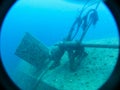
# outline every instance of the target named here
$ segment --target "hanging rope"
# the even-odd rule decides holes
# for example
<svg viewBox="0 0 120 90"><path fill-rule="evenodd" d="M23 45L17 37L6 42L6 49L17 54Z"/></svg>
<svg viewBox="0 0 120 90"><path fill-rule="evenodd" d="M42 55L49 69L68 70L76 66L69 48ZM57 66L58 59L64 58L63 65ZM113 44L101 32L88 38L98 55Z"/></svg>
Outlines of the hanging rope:
<svg viewBox="0 0 120 90"><path fill-rule="evenodd" d="M85 37L84 36L82 36L86 34L85 32L88 32L84 29L87 29L89 28L91 24L92 23L95 24L97 22L95 20L99 19L98 18L97 14L95 13L92 14L92 15L95 19L92 21L94 22L90 21L89 22L92 22L90 23L88 23L87 18L88 18L88 14L93 10L87 11L89 12L85 15L87 16L85 16L82 18L81 19L82 14L84 11L84 10L93 5L97 4L94 10L95 11L98 7L100 3L101 0L97 1L99 0L93 0L95 1L91 0L93 1L89 0L88 0L83 7L78 17L77 18L74 22L70 30L66 39L66 40L70 41L73 40L78 33L80 29L82 23L84 20L84 24L83 27L84 31L83 34L81 37ZM73 36L73 34L74 30L75 32ZM94 15L95 15L95 16L94 17ZM86 27L85 28L85 26L86 26ZM82 39L81 38L81 40L82 40Z"/></svg>

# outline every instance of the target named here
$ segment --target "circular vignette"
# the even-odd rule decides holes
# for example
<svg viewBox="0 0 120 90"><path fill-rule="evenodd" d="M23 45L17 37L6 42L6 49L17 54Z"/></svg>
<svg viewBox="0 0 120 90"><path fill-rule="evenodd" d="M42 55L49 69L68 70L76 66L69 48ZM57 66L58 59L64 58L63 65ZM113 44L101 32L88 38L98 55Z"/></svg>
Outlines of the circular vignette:
<svg viewBox="0 0 120 90"><path fill-rule="evenodd" d="M100 89L101 90L119 90L120 85L119 87L120 83L120 47L119 49L118 60L113 72L110 77L106 82ZM117 2L120 0L106 0L105 3L111 12L114 17L118 28L119 38L119 46L120 44L120 3Z"/></svg>
<svg viewBox="0 0 120 90"><path fill-rule="evenodd" d="M119 88L120 80L120 56L118 58L117 64L112 74L108 80L100 89L101 90L117 90L118 86ZM6 73L2 65L1 58L1 54L0 57L0 83L4 89L11 90L17 90L19 89L10 79ZM106 0L105 3L108 7L112 13L116 21L118 27L119 33L120 36L120 15L119 17L120 13L120 6L118 2L118 0ZM14 4L16 1L17 0L2 0L0 3L0 31L1 33L1 29L2 23L6 15L9 10ZM118 53L120 54L120 52Z"/></svg>
<svg viewBox="0 0 120 90"><path fill-rule="evenodd" d="M7 90L18 90L19 89L11 80L5 71L2 64L1 55L1 50L0 52L0 88ZM17 0L1 0L0 5L0 33L1 35L1 30L2 24L6 15L11 7L13 6L16 1Z"/></svg>

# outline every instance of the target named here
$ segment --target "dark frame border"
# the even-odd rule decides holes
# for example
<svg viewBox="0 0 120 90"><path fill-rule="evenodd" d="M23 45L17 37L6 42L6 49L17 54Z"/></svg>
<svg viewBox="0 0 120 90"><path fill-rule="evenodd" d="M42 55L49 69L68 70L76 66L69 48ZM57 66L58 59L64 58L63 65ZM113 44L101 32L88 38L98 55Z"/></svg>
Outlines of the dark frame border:
<svg viewBox="0 0 120 90"><path fill-rule="evenodd" d="M19 89L11 80L5 71L2 64L1 57L1 50L0 53L0 88L2 88L4 90L19 90ZM0 33L1 35L1 30L2 24L7 13L12 6L16 1L17 0L1 0L0 3Z"/></svg>
<svg viewBox="0 0 120 90"><path fill-rule="evenodd" d="M108 80L100 89L101 90L118 90L118 88L120 84L120 53L119 51L119 56L116 67L115 68L111 76ZM1 56L0 54L0 84L1 84L3 89L12 90L17 90L19 89L10 79L6 73L3 67L2 68ZM105 3L113 14L114 17L117 23L117 24L119 31L119 36L120 34L120 4L117 2L120 0L108 0L106 1L105 2ZM7 13L12 6L17 0L4 0L0 1L0 31L1 29L2 23Z"/></svg>
<svg viewBox="0 0 120 90"><path fill-rule="evenodd" d="M120 50L119 48L118 60L114 70L112 74L108 80L100 89L101 90L119 90L120 88ZM119 38L119 42L120 40L120 5L119 0L106 0L105 4L107 5L109 9L112 13L116 21L118 28ZM120 42L119 43L120 46Z"/></svg>

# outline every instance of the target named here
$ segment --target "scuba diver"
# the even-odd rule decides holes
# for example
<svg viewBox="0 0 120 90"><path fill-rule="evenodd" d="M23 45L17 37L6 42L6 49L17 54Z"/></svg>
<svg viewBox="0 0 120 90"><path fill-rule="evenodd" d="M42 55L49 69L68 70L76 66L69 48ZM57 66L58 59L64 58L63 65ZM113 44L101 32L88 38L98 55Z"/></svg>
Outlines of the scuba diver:
<svg viewBox="0 0 120 90"><path fill-rule="evenodd" d="M65 40L54 45L54 47L51 51L50 54L50 60L53 60L54 62L52 66L49 68L52 69L60 65L60 61L62 57L63 56L65 51L68 53L70 68L71 71L75 71L79 65L81 60L85 58L87 56L87 52L86 54L84 47L81 44L82 41L86 33L91 25L95 25L97 23L98 19L98 15L96 10L100 2L98 2L96 8L94 9L90 9L82 18L83 11L88 7L90 6L84 5L84 6L80 14L76 19L73 24L68 34L68 35ZM77 41L73 41L73 40L76 36L78 33L81 28L83 32L79 40ZM76 31L73 36L73 33L76 29ZM88 4L89 0L88 2L85 4Z"/></svg>

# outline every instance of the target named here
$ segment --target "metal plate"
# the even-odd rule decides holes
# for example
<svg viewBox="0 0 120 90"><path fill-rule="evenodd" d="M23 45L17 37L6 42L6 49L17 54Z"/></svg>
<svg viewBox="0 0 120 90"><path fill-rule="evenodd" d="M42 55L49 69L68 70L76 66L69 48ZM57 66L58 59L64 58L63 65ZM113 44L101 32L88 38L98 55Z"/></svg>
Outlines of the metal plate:
<svg viewBox="0 0 120 90"><path fill-rule="evenodd" d="M46 62L47 58L48 60L49 54L49 50L48 49L44 44L37 40L32 36L28 33L26 33L17 49L16 50L15 54L19 57L31 64L40 69L41 68L44 66L45 66Z"/></svg>

